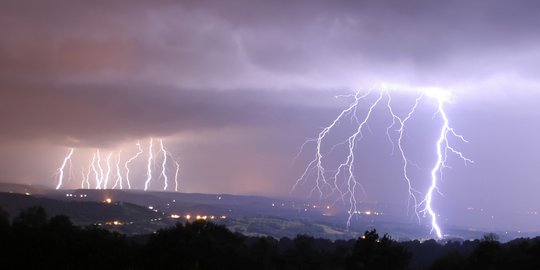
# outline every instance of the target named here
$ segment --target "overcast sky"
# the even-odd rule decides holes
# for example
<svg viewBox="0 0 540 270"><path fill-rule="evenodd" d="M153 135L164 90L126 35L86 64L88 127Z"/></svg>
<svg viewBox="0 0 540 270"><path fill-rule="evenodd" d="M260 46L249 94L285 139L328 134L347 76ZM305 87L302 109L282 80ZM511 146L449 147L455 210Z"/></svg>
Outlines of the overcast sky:
<svg viewBox="0 0 540 270"><path fill-rule="evenodd" d="M39 184L55 187L56 181L53 175L70 147L75 147L73 180L65 185L79 187L82 168L86 170L93 151L98 148L105 152L121 149L126 156L135 153L137 139L145 148L150 137L163 138L169 151L181 161L181 190L187 192L250 194L289 196L290 189L314 154L309 146L293 164L293 159L304 141L317 135L352 100L335 96L384 84L414 89L405 93L398 91L394 103L398 111L407 111L418 94L413 90L435 87L451 92L454 97L446 106L452 126L470 141L457 147L476 162L467 166L453 158L435 200L439 209L468 208L483 209L491 219L474 220L452 216L451 211L439 213L451 224L533 230L540 227L540 217L508 218L509 212L523 213L540 210L540 121L540 34L540 5L535 1L155 1L124 0L114 1L48 1L0 0L0 181ZM368 193L367 201L389 203L406 209L407 193L400 172L400 160L391 155L391 146L384 132L389 120L381 108L375 115L360 151L357 173ZM433 164L434 139L442 122L434 116L435 104L425 101L407 131L407 149L418 166L415 183L423 191L428 183L423 176ZM307 197L309 185L299 189L293 196ZM142 168L133 181L144 181Z"/></svg>

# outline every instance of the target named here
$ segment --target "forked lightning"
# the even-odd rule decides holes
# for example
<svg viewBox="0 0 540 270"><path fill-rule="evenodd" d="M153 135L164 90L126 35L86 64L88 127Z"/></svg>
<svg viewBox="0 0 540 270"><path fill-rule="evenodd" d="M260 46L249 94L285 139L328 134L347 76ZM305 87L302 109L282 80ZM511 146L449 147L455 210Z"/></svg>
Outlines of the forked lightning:
<svg viewBox="0 0 540 270"><path fill-rule="evenodd" d="M116 152L109 152L105 158L102 158L100 149L96 149L93 153L87 168L81 167L81 188L91 188L91 183L93 180L95 189L124 189L125 184L128 190L135 186L132 182L132 165L145 152L139 141L135 144L138 152L122 161L122 155L123 149ZM159 144L161 155L156 157L153 152L154 138L149 138L148 149L146 163L146 172L144 184L140 188L144 190L150 190L154 176L153 166L156 161L162 162L160 166L161 170L158 178L163 178L163 190L168 190L170 186L169 183L170 180L169 175L173 170L172 166L174 166L174 191L178 191L178 178L180 170L180 163L167 151L163 140L159 138ZM65 184L65 171L69 165L70 172L72 165L71 159L76 149L70 148L61 165L57 170L57 180L56 189L61 189Z"/></svg>
<svg viewBox="0 0 540 270"><path fill-rule="evenodd" d="M303 151L306 145L311 143L315 143L315 156L308 164L303 172L294 185L293 190L299 185L303 184L313 179L313 185L310 194L317 192L320 196L338 194L338 199L348 204L348 213L347 226L350 226L352 218L359 213L359 204L366 196L365 191L358 178L355 166L357 145L363 137L364 130L372 119L373 111L380 106L389 113L392 120L386 130L386 135L392 145L392 153L394 153L396 145L402 162L402 177L407 184L408 200L408 209L412 211L420 223L420 213L430 218L432 231L438 238L442 238L443 234L437 220L437 214L433 207L434 192L438 190L438 183L442 175L442 170L447 167L446 163L449 152L469 163L473 162L451 146L448 138L452 136L463 142L467 142L464 137L455 132L450 126L449 118L443 106L449 99L449 94L439 89L420 89L414 104L404 116L397 115L393 109L391 91L386 90L378 91L376 100L369 103L367 99L373 95L372 91L363 92L359 91L355 95L339 96L353 98L351 105L341 111L335 119L318 134L317 138L308 140L302 145L301 151ZM410 165L403 143L404 139L404 132L407 126L407 122L411 119L425 97L431 98L436 101L436 114L442 119L442 125L437 139L434 144L436 154L427 191L423 193L414 187L408 170ZM323 152L323 144L331 146L331 153L337 146L346 145L347 151L339 165L333 169L325 167L327 152ZM355 123L355 128L345 141L334 143L329 139L329 134L337 128L346 119ZM361 102L368 102L367 109L360 108ZM392 139L390 132L395 129L397 139ZM423 200L418 199L423 194Z"/></svg>

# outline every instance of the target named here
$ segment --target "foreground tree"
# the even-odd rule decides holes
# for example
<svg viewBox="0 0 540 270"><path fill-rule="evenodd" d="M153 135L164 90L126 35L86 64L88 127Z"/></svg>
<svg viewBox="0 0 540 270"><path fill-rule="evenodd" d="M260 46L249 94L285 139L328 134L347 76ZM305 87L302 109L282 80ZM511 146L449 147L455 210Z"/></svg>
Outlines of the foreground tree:
<svg viewBox="0 0 540 270"><path fill-rule="evenodd" d="M224 227L203 221L194 221L196 222L182 224L178 223L173 229L161 230L154 234L143 248L139 256L140 262L145 269L247 269L247 248L244 243L242 238L232 233Z"/></svg>
<svg viewBox="0 0 540 270"><path fill-rule="evenodd" d="M401 246L392 240L385 234L381 239L375 229L364 232L364 235L357 240L348 264L349 269L407 269L411 255Z"/></svg>

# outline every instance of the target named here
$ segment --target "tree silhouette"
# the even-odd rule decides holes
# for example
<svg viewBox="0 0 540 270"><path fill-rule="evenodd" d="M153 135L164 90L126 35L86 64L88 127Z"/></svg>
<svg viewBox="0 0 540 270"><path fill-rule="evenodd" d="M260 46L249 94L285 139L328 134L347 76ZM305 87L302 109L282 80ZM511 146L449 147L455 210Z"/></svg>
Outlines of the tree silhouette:
<svg viewBox="0 0 540 270"><path fill-rule="evenodd" d="M194 221L196 222L182 224L178 223L174 228L166 230L161 230L152 236L141 252L140 256L142 265L148 269L244 269L247 262L247 249L242 239L228 230L224 227L203 221Z"/></svg>
<svg viewBox="0 0 540 270"><path fill-rule="evenodd" d="M363 237L361 237L357 240L349 262L349 269L405 269L409 263L410 255L404 248L398 245L385 234L381 239L375 229L373 229L365 232Z"/></svg>
<svg viewBox="0 0 540 270"><path fill-rule="evenodd" d="M47 223L47 215L43 207L34 206L20 212L20 213L13 221L13 226L23 228L39 228L44 227Z"/></svg>
<svg viewBox="0 0 540 270"><path fill-rule="evenodd" d="M0 233L7 233L7 232L10 227L9 213L5 211L4 211L2 207L0 207Z"/></svg>
<svg viewBox="0 0 540 270"><path fill-rule="evenodd" d="M264 270L283 269L330 269L433 269L540 269L540 238L530 239L518 239L502 244L494 234L486 234L481 240L441 243L434 240L421 241L396 242L387 235L380 237L375 229L366 231L363 236L355 240L336 240L317 239L308 235L299 235L293 239L283 238L279 240L269 237L246 237L229 231L226 227L203 221L182 224L178 223L174 227L161 230L149 236L133 238L103 229L96 225L81 228L74 225L67 216L55 216L49 219L42 207L32 207L20 212L10 225L8 214L0 209L0 234L2 245L0 269L209 269L260 269ZM412 254L417 262L411 264Z"/></svg>

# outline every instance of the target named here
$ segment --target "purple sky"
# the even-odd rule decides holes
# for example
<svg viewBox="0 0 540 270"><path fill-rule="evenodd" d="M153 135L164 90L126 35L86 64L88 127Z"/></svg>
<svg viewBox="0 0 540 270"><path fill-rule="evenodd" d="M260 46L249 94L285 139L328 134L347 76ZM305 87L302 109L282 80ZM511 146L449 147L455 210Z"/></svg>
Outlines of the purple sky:
<svg viewBox="0 0 540 270"><path fill-rule="evenodd" d="M346 106L347 101L333 96L384 83L413 87L440 87L452 92L454 99L446 106L453 126L471 142L459 148L477 163L467 167L455 159L440 186L444 196L437 195L436 203L439 208L481 208L495 216L493 220L474 220L445 213L452 224L529 230L540 229L540 215L509 219L509 212L523 213L540 210L540 121L540 77L540 5L535 1L167 1L46 1L4 0L0 5L0 181L42 184L55 187L54 172L70 146L79 149L78 164L87 164L91 151L97 147L108 151L123 148L135 153L134 144L139 138L144 145L149 137L164 138L169 149L182 160L181 190L187 192L213 192L286 196L312 155L314 149L309 149L293 164L293 159L304 140L314 136ZM381 110L361 151L364 155L358 174L369 193L368 201L405 205L407 196L399 172L399 160L390 155L391 147L384 134L376 131L388 124ZM432 117L435 108L425 103L411 126L407 148L421 167L430 167L434 151L430 142L440 123ZM409 105L415 94L401 93L396 101ZM73 186L78 185L80 172L76 171ZM294 196L307 196L301 188Z"/></svg>

